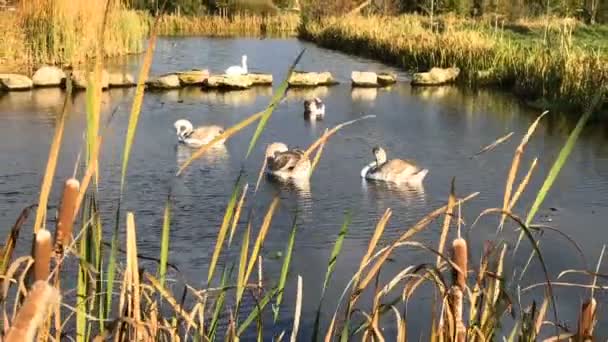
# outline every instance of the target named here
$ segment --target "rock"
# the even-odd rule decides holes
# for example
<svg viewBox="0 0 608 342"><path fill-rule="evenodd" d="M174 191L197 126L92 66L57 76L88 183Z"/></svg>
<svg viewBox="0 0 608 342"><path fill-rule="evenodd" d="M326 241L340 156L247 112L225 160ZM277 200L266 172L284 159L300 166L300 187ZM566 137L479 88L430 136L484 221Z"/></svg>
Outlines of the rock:
<svg viewBox="0 0 608 342"><path fill-rule="evenodd" d="M250 77L247 75L236 75L232 76L222 75L215 75L209 77L203 84L203 88L214 89L220 89L231 90L246 89L250 88L253 84Z"/></svg>
<svg viewBox="0 0 608 342"><path fill-rule="evenodd" d="M28 77L23 75L15 74L0 74L0 89L9 91L24 90L28 90L32 88L33 84L32 80Z"/></svg>
<svg viewBox="0 0 608 342"><path fill-rule="evenodd" d="M381 73L377 75L378 79L378 82L380 86L386 86L394 84L397 82L397 78L395 74L389 73Z"/></svg>
<svg viewBox="0 0 608 342"><path fill-rule="evenodd" d="M167 75L163 75L152 79L147 82L147 86L153 89L173 89L180 88L180 80L177 74L168 74Z"/></svg>
<svg viewBox="0 0 608 342"><path fill-rule="evenodd" d="M429 72L415 73L413 76L411 84L414 85L439 85L449 83L454 81L458 76L460 72L460 68L432 68Z"/></svg>
<svg viewBox="0 0 608 342"><path fill-rule="evenodd" d="M77 70L73 70L71 77L73 89L86 89L88 84L87 75L87 71ZM106 70L102 70L101 77L101 81L102 89L107 89L109 86L109 75ZM90 75L94 72L89 72Z"/></svg>
<svg viewBox="0 0 608 342"><path fill-rule="evenodd" d="M194 70L190 70L176 73L179 79L181 86L199 86L203 84L206 79L210 76L208 69L201 70L197 69L192 69Z"/></svg>
<svg viewBox="0 0 608 342"><path fill-rule="evenodd" d="M294 71L288 81L290 87L305 87L324 86L337 84L330 72L308 72Z"/></svg>
<svg viewBox="0 0 608 342"><path fill-rule="evenodd" d="M379 87L378 79L378 75L374 72L369 72L353 71L351 74L352 87Z"/></svg>
<svg viewBox="0 0 608 342"><path fill-rule="evenodd" d="M109 82L108 80L109 87L117 88L118 87L131 87L136 86L136 83L133 75L129 73L125 72L110 72L109 75Z"/></svg>
<svg viewBox="0 0 608 342"><path fill-rule="evenodd" d="M60 68L53 66L42 66L35 72L32 78L33 84L36 87L46 87L59 86L65 81L66 75L64 71Z"/></svg>
<svg viewBox="0 0 608 342"><path fill-rule="evenodd" d="M273 77L272 74L252 73L251 73L247 75L254 86L255 85L272 85L273 81Z"/></svg>

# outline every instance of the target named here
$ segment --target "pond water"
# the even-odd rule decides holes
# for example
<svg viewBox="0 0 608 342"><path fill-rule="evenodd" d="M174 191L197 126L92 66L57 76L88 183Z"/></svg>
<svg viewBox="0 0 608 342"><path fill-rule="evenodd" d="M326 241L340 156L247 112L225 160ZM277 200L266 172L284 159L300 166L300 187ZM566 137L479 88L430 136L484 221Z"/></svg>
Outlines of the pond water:
<svg viewBox="0 0 608 342"><path fill-rule="evenodd" d="M517 144L539 112L525 107L513 96L493 90L465 90L454 87L410 88L407 73L372 61L327 50L293 39L212 39L196 38L160 39L151 74L201 67L217 72L239 62L241 54L247 54L250 70L273 73L276 87L300 49L307 48L298 69L315 71L330 70L341 84L333 87L289 91L285 101L277 108L252 155L244 159L255 124L228 141L225 149L199 159L180 178L173 178L178 165L191 151L177 147L173 122L184 117L198 124L219 124L227 127L266 107L272 95L271 87L235 92L204 92L196 88L146 94L129 167L124 209L135 213L140 253L150 256L158 256L164 202L171 186L174 198L170 261L182 271L171 276L203 287L216 238L231 191L242 166L253 189L266 144L280 140L292 146L306 147L331 126L371 113L377 117L346 127L331 139L311 180L309 192L265 180L253 202L247 205L247 211L253 208L255 233L274 195L282 199L264 246L266 281L271 285L278 277L282 261L271 257L285 248L296 212L298 227L292 266L286 292L285 325L293 310L297 274L303 277L304 316L301 335L309 337L328 259L347 211L353 218L324 304L324 319L331 317L339 295L357 267L380 216L390 207L394 211L380 244L387 244L428 213L445 204L453 176L459 196L479 191L479 196L462 207L466 232L482 209L501 206L505 181ZM36 201L54 127L54 120L62 105L63 93L55 88L0 95L0 234L6 234L22 209ZM560 229L578 242L593 266L608 239L608 128L596 124L586 129L538 215L538 222ZM133 90L111 90L103 94L104 117L118 108L105 136L101 163L100 204L107 230L111 230L120 179L121 157ZM558 113L544 117L526 149L521 166L526 170L535 156L539 164L515 212L523 217L573 125ZM358 171L372 159L371 148L377 145L385 146L390 157L412 159L430 170L422 190L401 189L362 181ZM76 93L66 129L51 205L58 202L61 182L72 174L82 145L85 120L85 95ZM561 236L547 231L540 246L553 280L561 270L585 267L571 245ZM400 82L389 89L351 89L349 78L352 70L396 71ZM428 336L430 291L422 291L408 305L408 329L413 339ZM484 241L496 239L497 217L483 218L468 235L471 267L477 269ZM560 320L570 327L576 327L577 310L588 292L572 288L556 288ZM383 280L409 265L435 262L435 256L417 248L400 248L383 271ZM303 99L314 96L320 96L327 105L326 120L312 124L302 120ZM416 236L414 240L436 247L441 225L436 222ZM521 283L522 288L543 281L541 267L535 261ZM472 154L509 132L514 132L513 138L490 152L471 159ZM508 258L507 273L524 263L531 249L526 242L514 259ZM244 223L235 235L236 246L227 251L225 260L237 260ZM541 287L522 293L523 302L542 301L543 291ZM516 238L513 225L507 224L499 238L512 243ZM600 314L599 332L606 335L608 316ZM27 254L29 234L24 234L18 252ZM138 57L118 66L137 71ZM591 282L589 277L564 276L563 281ZM605 302L605 293L598 292L598 302Z"/></svg>

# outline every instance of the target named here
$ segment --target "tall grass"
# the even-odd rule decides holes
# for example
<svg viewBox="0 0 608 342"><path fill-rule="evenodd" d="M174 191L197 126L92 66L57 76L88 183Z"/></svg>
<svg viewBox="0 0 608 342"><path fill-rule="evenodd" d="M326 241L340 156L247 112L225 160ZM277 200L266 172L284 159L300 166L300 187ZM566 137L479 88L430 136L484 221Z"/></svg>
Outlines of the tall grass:
<svg viewBox="0 0 608 342"><path fill-rule="evenodd" d="M512 88L518 93L531 100L542 99L562 104L571 104L582 109L599 88L604 94L608 94L608 56L601 40L584 38L576 33L580 25L566 24L574 21L553 19L549 28L549 38L544 41L532 33L527 36L513 34L502 26L497 27L489 21L476 21L449 16L438 18L439 28L432 30L428 17L416 15L402 15L397 17L363 16L326 17L316 21L311 20L303 22L300 31L300 36L326 47L375 58L412 70L423 71L432 67L447 67L456 66L461 69L462 80L469 83L481 82L501 84ZM480 80L478 72L487 72L487 76ZM534 22L526 24L534 28ZM531 29L523 26L524 31Z"/></svg>
<svg viewBox="0 0 608 342"><path fill-rule="evenodd" d="M44 63L53 64L75 64L84 62L95 57L95 39L101 31L102 21L106 1L102 0L81 1L53 0L32 0L30 1L21 1L17 11L9 13L2 13L3 25L8 24L0 41L0 56L6 64L37 65ZM120 1L112 1L107 26L104 32L106 44L103 52L104 56L117 56L141 52L143 40L147 33L147 14L125 9Z"/></svg>
<svg viewBox="0 0 608 342"><path fill-rule="evenodd" d="M264 243L273 231L273 220L281 207L277 196L268 205L256 235L253 205L243 223L239 219L241 210L260 198L241 182L242 172L238 176L218 233L215 248L207 253L213 256L205 284L198 288L172 279L180 274L169 272L172 196L170 188L162 218L162 235L156 277L141 268L138 244L137 208L123 216L120 209L122 197L128 190L128 163L137 131L145 82L153 55L156 33L154 24L127 127L120 182L121 186L113 229L104 229L98 205L101 194L97 192L99 156L106 130L100 119L100 85L96 77L101 69L107 36L99 34L96 44L97 62L88 87L86 141L82 149L88 151L80 178L66 181L55 231L59 252L51 259L51 225L46 209L61 148L63 124L70 102L67 95L63 113L57 117L56 131L50 149L34 226L36 242L30 256L14 257L13 252L20 228L27 218L27 211L19 218L4 247L0 304L7 341L73 337L77 340L160 340L235 341L244 339L254 332L258 340L280 340L280 336L290 335L291 342L297 340L300 322L314 317L301 317L303 300L319 302L313 332L315 338L324 334L326 341L358 339L380 341L388 339L392 328L400 341L406 341L409 330L418 333L415 326L409 326L404 309L408 301L417 296L424 284L431 285L437 295L432 304L431 330L427 335L431 341L483 341L499 339L530 341L540 334L568 334L576 339L590 338L598 314L594 291L581 308L577 331L562 331L553 299L552 275L548 273L540 246L529 221L522 220L512 211L521 194L528 190L530 175L536 170L533 163L519 183L520 161L542 115L524 135L511 164L505 187L505 201L480 213L479 217L493 214L514 225L503 224L505 229L520 228L532 246L546 274L546 296L540 311L531 303L509 301L514 295L506 283L518 280L505 273L506 245L500 241L488 251L473 251L461 231L463 219L461 208L476 197L477 193L459 197L454 180L445 204L433 210L410 227L403 227L398 237L382 244L386 229L391 223L392 210L387 208L377 224L355 272L344 289L329 321L321 320L325 297L342 250L350 222L349 214L339 230L336 225L336 241L330 255L319 298L307 298L301 276L297 278L295 307L291 310L282 310L294 249L297 249L296 221L294 217L279 277L274 281L264 276ZM266 109L235 124L216 139L229 139L254 123L258 125L250 140L247 158L285 95L287 81L303 52L296 59ZM428 261L417 265L404 264L395 274L379 275L398 250L415 249L428 253ZM538 207L550 188L589 115L585 115L572 133L539 195ZM327 131L304 151L307 156L316 151L315 162L319 163L324 146L336 131L366 117L338 125ZM415 241L418 236L443 217L438 248ZM60 266L69 258L78 262L76 290L64 288L60 280L74 275ZM225 252L237 244L232 240L238 227L243 228L238 259L232 261ZM192 158L179 167L179 174L187 169L193 161L205 154L216 141L212 141L193 153ZM291 331L284 330L286 325L277 323L284 312L294 312ZM502 330L513 306L515 325L512 331ZM603 251L595 271L581 270L594 277L592 287L596 288ZM103 248L106 236L113 242L110 254L105 256ZM486 152L507 138L503 137L481 151ZM122 228L126 231L124 242L117 239ZM246 299L256 303L252 308L242 305ZM544 317L551 305L554 313L552 318ZM27 280L33 265L33 285ZM370 296L370 306L360 299ZM263 321L272 314L272 323ZM481 260L476 266L468 260ZM73 235L72 227L81 227ZM582 287L587 284L567 284Z"/></svg>
<svg viewBox="0 0 608 342"><path fill-rule="evenodd" d="M209 15L199 16L189 16L170 14L162 15L159 24L159 35L193 35L216 36L259 36L263 35L280 36L295 36L300 22L298 14L290 14L285 14L268 16L254 15L244 15L238 14L230 17Z"/></svg>

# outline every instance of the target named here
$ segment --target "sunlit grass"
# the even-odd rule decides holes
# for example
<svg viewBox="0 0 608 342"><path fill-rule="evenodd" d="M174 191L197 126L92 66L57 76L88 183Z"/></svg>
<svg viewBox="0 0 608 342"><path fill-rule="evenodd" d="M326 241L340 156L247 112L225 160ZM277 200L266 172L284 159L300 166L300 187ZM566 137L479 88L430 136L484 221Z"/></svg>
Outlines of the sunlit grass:
<svg viewBox="0 0 608 342"><path fill-rule="evenodd" d="M570 104L582 109L587 104L598 88L608 94L608 54L604 44L608 39L602 26L596 28L588 27L571 19L553 19L518 23L519 26L508 26L503 22L497 25L491 20L471 20L448 16L440 17L436 28L432 30L428 17L415 15L402 15L397 17L363 16L348 16L337 18L323 18L319 21L304 22L300 29L300 36L327 47L375 58L413 70L423 71L432 67L460 67L463 82L475 83L478 71L488 71L492 82L514 88L517 93L533 100L541 98L557 104ZM525 33L520 33L515 27L521 27Z"/></svg>

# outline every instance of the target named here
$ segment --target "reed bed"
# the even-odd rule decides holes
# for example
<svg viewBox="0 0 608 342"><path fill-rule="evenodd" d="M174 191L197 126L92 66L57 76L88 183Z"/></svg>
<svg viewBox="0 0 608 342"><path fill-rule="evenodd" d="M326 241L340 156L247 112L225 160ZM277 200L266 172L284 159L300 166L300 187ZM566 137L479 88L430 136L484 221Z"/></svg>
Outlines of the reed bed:
<svg viewBox="0 0 608 342"><path fill-rule="evenodd" d="M456 192L457 181L453 181L445 205L433 209L412 226L403 228L395 240L383 242L383 235L391 221L392 211L388 207L379 220L355 272L344 289L336 307L327 308L323 298L330 285L352 221L347 213L342 226L336 225L336 239L328 260L320 298L306 298L301 276L292 273L291 260L298 238L298 228L294 217L278 277L274 280L264 275L264 242L275 230L273 219L281 209L278 196L271 200L261 214L247 204L258 200L257 189L247 184L244 167L235 181L217 237L207 275L199 288L173 280L181 275L170 262L173 196L169 188L164 209L158 213L163 223L158 257L151 266L145 266L138 250L138 210L123 212L121 205L128 181L127 172L137 129L146 80L151 66L160 19L151 23L151 34L139 75L125 139L119 193L113 220L103 220L97 206L100 199L98 166L102 143L109 121L100 121L101 85L97 80L103 67L102 58L107 35L100 34L95 42L96 62L87 89L85 140L81 149L87 153L79 162L75 176L65 181L57 221L51 220L47 208L60 152L65 118L70 110L70 83L63 112L57 119L34 221L35 242L30 255L13 256L15 244L32 208L26 208L17 220L2 249L0 308L4 318L1 322L6 341L61 340L155 340L236 341L247 338L297 341L301 322L314 322L313 339L381 341L395 339L399 341L424 333L432 341L484 341L498 339L532 341L542 334L578 340L592 339L598 314L596 292L607 288L599 271L603 255L602 251L595 270L569 270L557 275L548 273L538 237L545 227L534 225L534 218L590 115L603 99L600 93L595 96L558 156L524 221L513 211L522 194L531 191L528 180L535 171L535 161L527 168L522 167L521 159L543 115L538 118L523 135L512 160L505 186L505 201L485 210L474 221L463 218L461 208L477 198L477 193L462 195ZM535 301L522 296L517 278L505 272L507 243L499 239L486 251L471 250L463 231L463 222L472 222L470 229L484 216L500 217L500 229L518 229L535 252L530 257L541 265L546 281L537 285L545 289L543 303L537 311ZM576 327L568 329L562 325L555 306L553 289L555 280L574 272L589 274L592 289L581 308ZM198 149L177 171L176 178L221 139L229 139L250 125L257 124L244 159L248 157L287 90L287 80L302 56L303 51L296 59L265 110L250 116L229 128L219 137ZM405 309L407 302L421 293L425 284L433 288L431 332L422 332L409 325ZM429 253L427 262L416 265L404 265L397 273L380 276L386 263L397 257L396 252L405 249L421 249ZM314 155L315 164L322 163L322 150L335 132L368 116L329 129L305 150L306 155ZM441 238L436 247L415 239L435 221L441 221ZM524 132L517 132L500 138L479 151L479 159L505 141ZM302 316L302 298L319 303L314 317ZM286 290L295 293L295 306L291 307L282 302ZM66 288L63 279L77 276L76 288ZM503 322L508 319L516 321L513 330L504 331ZM297 279L296 289L286 288L290 277ZM75 271L62 266L69 260L75 261ZM322 320L322 310L330 310L332 319ZM225 252L231 249L239 252L234 261ZM572 287L589 287L582 283L564 283ZM278 324L281 317L292 325ZM117 238L124 229L125 242ZM252 308L245 305L246 300L256 303ZM255 216L264 217L258 227ZM371 304L365 304L362 298L371 298Z"/></svg>
<svg viewBox="0 0 608 342"><path fill-rule="evenodd" d="M296 36L300 20L298 14L288 13L285 14L265 16L257 15L248 15L220 16L213 15L193 16L188 16L172 14L166 14L161 16L159 24L159 35L164 35L168 36L179 35L184 36L193 35L214 36L218 37L229 36L261 36L265 35L278 36Z"/></svg>
<svg viewBox="0 0 608 342"><path fill-rule="evenodd" d="M1 13L3 26L7 27L0 41L0 60L2 64L13 65L64 64L70 65L84 62L94 57L95 40L91 39L101 30L103 13L106 2L102 0L82 1L52 0L34 0L30 1L21 1L16 11ZM146 14L126 9L119 2L115 2L109 9L107 28L104 32L105 37L104 56L117 56L142 52L142 43L147 34Z"/></svg>
<svg viewBox="0 0 608 342"><path fill-rule="evenodd" d="M512 24L490 18L475 21L451 16L440 17L432 26L428 17L417 15L403 15L396 17L352 15L338 18L329 17L303 22L300 31L300 37L313 41L323 46L377 59L415 71L425 71L432 67L447 67L456 66L461 69L461 81L479 85L494 84L510 87L528 100L546 99L546 103L570 104L581 110L599 88L604 94L608 94L608 57L604 43L605 37L602 28L596 29L601 38L594 38L587 33L592 29L571 19L559 19L555 18L531 20ZM519 34L505 27L516 26L529 34Z"/></svg>

